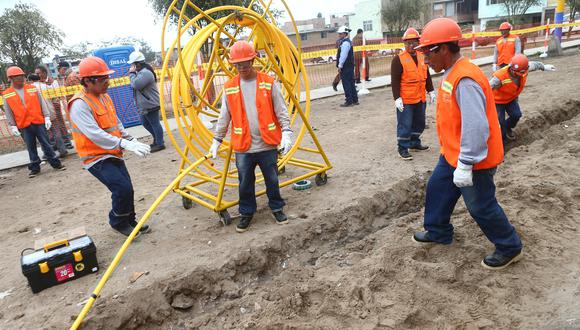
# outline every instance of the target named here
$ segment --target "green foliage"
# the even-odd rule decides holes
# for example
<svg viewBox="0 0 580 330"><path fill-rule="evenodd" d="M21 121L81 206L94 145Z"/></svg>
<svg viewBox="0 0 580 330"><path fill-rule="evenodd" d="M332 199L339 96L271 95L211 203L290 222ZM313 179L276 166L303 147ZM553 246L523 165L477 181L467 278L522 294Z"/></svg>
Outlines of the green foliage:
<svg viewBox="0 0 580 330"><path fill-rule="evenodd" d="M97 43L84 42L70 46L62 47L60 50L63 56L75 59L81 59L89 55L92 51L97 49L121 45L130 45L141 51L144 55L147 62L153 62L155 59L155 53L149 44L144 39L132 37L117 37L111 40Z"/></svg>
<svg viewBox="0 0 580 330"><path fill-rule="evenodd" d="M61 45L64 34L53 25L47 21L43 15L34 5L18 3L13 8L5 9L4 13L0 18L0 60L18 65L26 72L30 72L34 71L35 66L41 63L43 57L48 56L49 50L55 49Z"/></svg>
<svg viewBox="0 0 580 330"><path fill-rule="evenodd" d="M382 18L392 36L402 36L404 32L409 26L411 22L421 19L421 13L425 14L426 5L425 0L391 0L383 2Z"/></svg>
<svg viewBox="0 0 580 330"><path fill-rule="evenodd" d="M541 5L545 2L542 0L504 0L502 3L506 11L508 17L508 21L509 21L513 24L521 24L524 20L524 16L530 7L540 5Z"/></svg>
<svg viewBox="0 0 580 330"><path fill-rule="evenodd" d="M567 0L566 2L570 10L570 21L574 21L576 15L580 10L580 0Z"/></svg>

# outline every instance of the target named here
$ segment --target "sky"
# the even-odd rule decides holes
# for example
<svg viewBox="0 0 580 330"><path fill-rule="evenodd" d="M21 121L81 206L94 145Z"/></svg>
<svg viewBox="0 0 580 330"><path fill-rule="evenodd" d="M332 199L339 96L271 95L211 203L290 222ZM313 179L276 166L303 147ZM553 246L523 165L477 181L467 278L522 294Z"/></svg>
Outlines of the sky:
<svg viewBox="0 0 580 330"><path fill-rule="evenodd" d="M87 41L95 43L114 39L116 37L132 37L145 39L155 51L160 51L163 19L155 14L147 0L25 0L0 0L0 14L7 8L11 8L18 3L32 3L41 11L49 22L65 33L64 44L68 46ZM354 4L362 0L341 1L333 0L286 0L296 20L314 18L320 11L327 19L328 24L330 14L339 14L354 11ZM280 0L273 0L273 4L282 9ZM283 22L289 19L285 17L279 20Z"/></svg>

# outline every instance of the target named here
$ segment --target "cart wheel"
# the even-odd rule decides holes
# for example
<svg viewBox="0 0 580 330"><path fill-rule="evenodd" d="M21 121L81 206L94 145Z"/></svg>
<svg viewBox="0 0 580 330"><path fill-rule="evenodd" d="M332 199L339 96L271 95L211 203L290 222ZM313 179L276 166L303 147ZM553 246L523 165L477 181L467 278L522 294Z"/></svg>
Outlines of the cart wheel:
<svg viewBox="0 0 580 330"><path fill-rule="evenodd" d="M232 220L230 215L228 211L226 210L222 211L221 210L218 214L220 219L220 222L225 226L227 226L231 224Z"/></svg>
<svg viewBox="0 0 580 330"><path fill-rule="evenodd" d="M317 186L321 186L326 184L328 178L326 173L320 173L315 176L315 182Z"/></svg>
<svg viewBox="0 0 580 330"><path fill-rule="evenodd" d="M193 201L190 199L184 196L182 196L182 205L184 208L185 209L191 209L193 206Z"/></svg>
<svg viewBox="0 0 580 330"><path fill-rule="evenodd" d="M278 175L284 174L286 171L285 166L282 166L282 167L278 169Z"/></svg>

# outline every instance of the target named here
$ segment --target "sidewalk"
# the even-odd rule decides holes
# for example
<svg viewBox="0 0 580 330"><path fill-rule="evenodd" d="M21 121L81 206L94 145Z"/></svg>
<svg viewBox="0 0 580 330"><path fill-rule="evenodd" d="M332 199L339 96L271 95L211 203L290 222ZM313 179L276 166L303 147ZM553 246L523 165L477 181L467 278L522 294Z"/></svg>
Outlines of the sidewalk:
<svg viewBox="0 0 580 330"><path fill-rule="evenodd" d="M0 171L21 166L27 165L29 161L27 150L8 154L0 155ZM313 100L334 96L343 95L342 87L339 85L338 91L334 91L331 86L321 88L310 91L310 99ZM370 82L365 82L364 86L368 89L378 88L391 85L391 78L389 74L387 76L373 77ZM145 137L151 135L141 126L135 126L127 129L131 135L137 138ZM480 66L488 65L493 63L493 57L489 56L476 59L472 62ZM580 46L580 39L561 43L563 49ZM526 49L524 53L529 56L537 54L539 52L543 52L544 47L538 47L536 48ZM171 130L177 129L176 121L173 117L169 122ZM306 92L302 91L300 98L301 102L306 101ZM549 58L541 60L549 63ZM77 153L73 149L68 152ZM39 147L39 155L42 154ZM436 75L432 70L432 75ZM362 84L358 87L362 88Z"/></svg>

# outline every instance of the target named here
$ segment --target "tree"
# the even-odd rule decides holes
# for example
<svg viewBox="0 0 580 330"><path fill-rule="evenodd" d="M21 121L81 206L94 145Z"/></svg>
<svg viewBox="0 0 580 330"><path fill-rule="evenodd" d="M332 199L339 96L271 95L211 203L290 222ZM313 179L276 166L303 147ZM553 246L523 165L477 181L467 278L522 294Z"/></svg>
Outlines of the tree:
<svg viewBox="0 0 580 330"><path fill-rule="evenodd" d="M11 9L5 9L4 13L0 18L0 60L18 65L26 72L30 72L34 70L35 66L41 63L43 57L48 56L50 50L55 49L62 44L62 38L65 35L53 25L47 21L41 12L34 5L18 3Z"/></svg>
<svg viewBox="0 0 580 330"><path fill-rule="evenodd" d="M143 39L132 37L116 37L114 39L97 43L84 42L70 46L66 46L60 49L63 56L77 59L81 59L89 55L92 50L120 45L130 45L135 47L135 48L143 53L147 62L153 62L155 59L155 53L149 44Z"/></svg>
<svg viewBox="0 0 580 330"><path fill-rule="evenodd" d="M580 11L580 0L566 0L567 4L570 10L570 22L573 22L575 19L576 14Z"/></svg>
<svg viewBox="0 0 580 330"><path fill-rule="evenodd" d="M425 0L389 0L387 1L383 1L382 18L387 27L392 34L398 36L402 36L404 32L409 26L411 22L421 19L422 14L425 9Z"/></svg>
<svg viewBox="0 0 580 330"><path fill-rule="evenodd" d="M544 0L503 0L503 4L506 11L508 17L508 21L512 22L512 23L516 24L520 23L524 21L524 17L526 13L530 7L539 5L543 4Z"/></svg>

